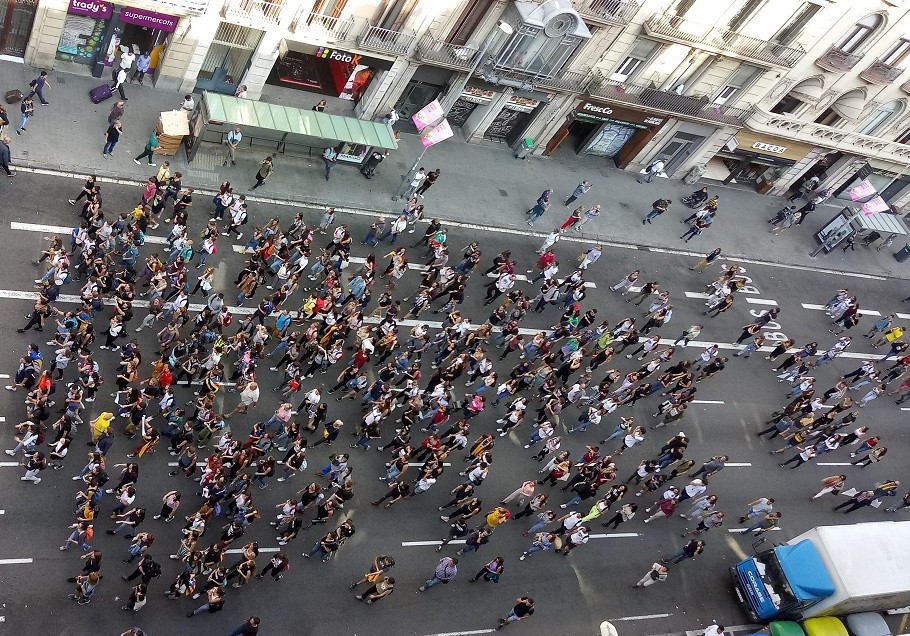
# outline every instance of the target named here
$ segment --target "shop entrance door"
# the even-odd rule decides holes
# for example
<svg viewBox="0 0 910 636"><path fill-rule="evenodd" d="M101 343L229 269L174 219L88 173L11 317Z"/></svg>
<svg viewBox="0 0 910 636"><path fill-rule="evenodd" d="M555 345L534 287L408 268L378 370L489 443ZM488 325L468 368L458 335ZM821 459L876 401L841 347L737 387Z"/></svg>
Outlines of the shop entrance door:
<svg viewBox="0 0 910 636"><path fill-rule="evenodd" d="M632 127L623 125L616 123L605 123L592 135L585 141L584 146L583 153L590 155L608 157L614 157L637 130Z"/></svg>
<svg viewBox="0 0 910 636"><path fill-rule="evenodd" d="M262 31L225 23L221 23L214 37L198 75L195 90L200 91L205 90L225 94L235 94L242 77L249 66L253 54L262 36Z"/></svg>
<svg viewBox="0 0 910 636"><path fill-rule="evenodd" d="M421 82L413 79L408 85L396 104L395 108L399 115L401 120L409 120L413 114L434 100L440 93L443 87L438 85Z"/></svg>
<svg viewBox="0 0 910 636"><path fill-rule="evenodd" d="M675 171L697 148L705 138L698 135L682 132L677 132L670 141L666 143L652 160L652 162L660 159L664 161L665 166L664 173L671 176Z"/></svg>
<svg viewBox="0 0 910 636"><path fill-rule="evenodd" d="M37 0L9 0L0 3L0 54L23 58L32 27L37 6Z"/></svg>
<svg viewBox="0 0 910 636"><path fill-rule="evenodd" d="M508 108L503 108L486 130L483 136L487 139L495 141L513 143L513 134L524 129L523 123L527 121L528 113Z"/></svg>

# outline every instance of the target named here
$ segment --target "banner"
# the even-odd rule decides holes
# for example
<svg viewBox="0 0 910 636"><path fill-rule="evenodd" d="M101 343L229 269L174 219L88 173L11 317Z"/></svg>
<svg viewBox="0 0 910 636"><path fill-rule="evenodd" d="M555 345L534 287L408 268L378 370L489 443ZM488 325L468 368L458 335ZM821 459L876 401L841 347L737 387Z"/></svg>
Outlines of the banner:
<svg viewBox="0 0 910 636"><path fill-rule="evenodd" d="M447 119L444 119L434 126L427 126L421 133L421 139L424 147L427 148L453 136L453 132Z"/></svg>
<svg viewBox="0 0 910 636"><path fill-rule="evenodd" d="M441 120L445 114L438 100L434 100L428 104L412 116L412 120L419 131L421 131L428 126L432 126Z"/></svg>
<svg viewBox="0 0 910 636"><path fill-rule="evenodd" d="M865 215L869 215L882 212L890 211L890 207L888 203L884 201L880 195L877 195L860 206Z"/></svg>
<svg viewBox="0 0 910 636"><path fill-rule="evenodd" d="M864 180L852 188L848 188L847 192L853 201L856 201L876 194L876 191L873 185L867 180Z"/></svg>

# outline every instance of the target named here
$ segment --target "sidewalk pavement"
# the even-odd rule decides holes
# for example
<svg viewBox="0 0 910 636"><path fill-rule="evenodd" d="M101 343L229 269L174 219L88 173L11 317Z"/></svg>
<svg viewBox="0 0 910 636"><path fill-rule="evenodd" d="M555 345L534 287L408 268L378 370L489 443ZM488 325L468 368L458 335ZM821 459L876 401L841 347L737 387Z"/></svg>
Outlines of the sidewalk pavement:
<svg viewBox="0 0 910 636"><path fill-rule="evenodd" d="M891 253L904 245L900 240L883 252L857 245L856 250L809 257L818 246L813 234L839 210L841 205L821 205L802 226L795 226L778 237L771 234L768 220L785 203L782 198L759 195L747 187L706 181L710 193L720 195L719 215L709 229L688 243L678 238L688 227L679 222L692 212L678 201L695 189L675 179L658 179L650 184L637 184L636 174L617 170L609 159L574 154L570 149L559 149L552 158L515 159L506 144L467 144L457 135L427 150L422 163L428 170L441 168L441 177L427 193L425 215L450 221L511 229L542 236L565 221L571 210L561 205L579 182L586 178L595 185L577 204L602 204L602 215L579 232L570 229L567 235L591 240L702 254L720 246L726 255L765 262L910 279L910 269L895 261ZM101 156L108 111L119 96L95 106L89 99L88 90L109 79L52 71L47 106L37 106L23 136L14 135L19 119L18 104L9 106L11 125L4 133L11 137L12 165L141 181L149 176L148 167L135 165L131 159L140 153L162 110L175 110L184 96L134 84L125 86L128 95L123 122L124 133L111 160ZM403 133L399 147L380 165L373 179L367 180L353 166L337 164L326 182L320 157L275 156L275 172L254 195L323 207L329 205L397 215L403 204L391 199L403 176L423 150L418 136ZM200 148L191 167L182 148L170 158L171 171L182 171L184 186L207 190L216 189L223 180L230 180L236 193L248 192L259 164L270 149L243 145L237 156L237 165L223 167L223 149L208 143ZM303 107L313 101L313 94L269 85L264 101ZM38 70L2 60L0 72L9 83L5 90L17 85L24 91ZM529 229L524 214L547 186L555 190L550 211ZM671 209L648 226L640 222L658 197L672 199Z"/></svg>

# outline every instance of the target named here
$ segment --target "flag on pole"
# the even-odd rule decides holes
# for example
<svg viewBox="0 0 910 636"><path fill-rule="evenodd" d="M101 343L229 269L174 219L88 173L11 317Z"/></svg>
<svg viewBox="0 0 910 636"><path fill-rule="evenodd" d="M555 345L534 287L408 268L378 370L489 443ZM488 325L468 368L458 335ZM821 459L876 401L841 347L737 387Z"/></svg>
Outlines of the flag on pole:
<svg viewBox="0 0 910 636"><path fill-rule="evenodd" d="M860 206L865 215L871 215L877 213L889 211L890 207L888 203L884 201L880 195L877 195Z"/></svg>
<svg viewBox="0 0 910 636"><path fill-rule="evenodd" d="M453 136L453 132L447 119L445 119L433 126L425 127L421 134L421 140L424 147L428 148L440 142Z"/></svg>
<svg viewBox="0 0 910 636"><path fill-rule="evenodd" d="M433 125L443 118L445 114L438 100L434 100L425 106L411 117L418 131L421 131L425 128Z"/></svg>
<svg viewBox="0 0 910 636"><path fill-rule="evenodd" d="M868 180L864 180L855 186L847 189L847 191L853 201L856 201L876 194L876 189Z"/></svg>

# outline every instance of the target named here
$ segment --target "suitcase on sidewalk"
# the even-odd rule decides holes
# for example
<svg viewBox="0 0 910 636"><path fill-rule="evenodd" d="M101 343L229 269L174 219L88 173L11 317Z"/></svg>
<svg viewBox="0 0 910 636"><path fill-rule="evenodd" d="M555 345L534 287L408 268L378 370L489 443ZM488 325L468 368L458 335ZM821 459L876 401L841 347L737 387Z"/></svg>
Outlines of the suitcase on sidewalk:
<svg viewBox="0 0 910 636"><path fill-rule="evenodd" d="M17 89L12 89L14 90L7 91L5 95L6 103L9 104L13 104L19 102L23 99L23 93Z"/></svg>
<svg viewBox="0 0 910 636"><path fill-rule="evenodd" d="M109 85L103 84L91 90L89 93L91 99L94 104L100 103L112 97L112 91Z"/></svg>

